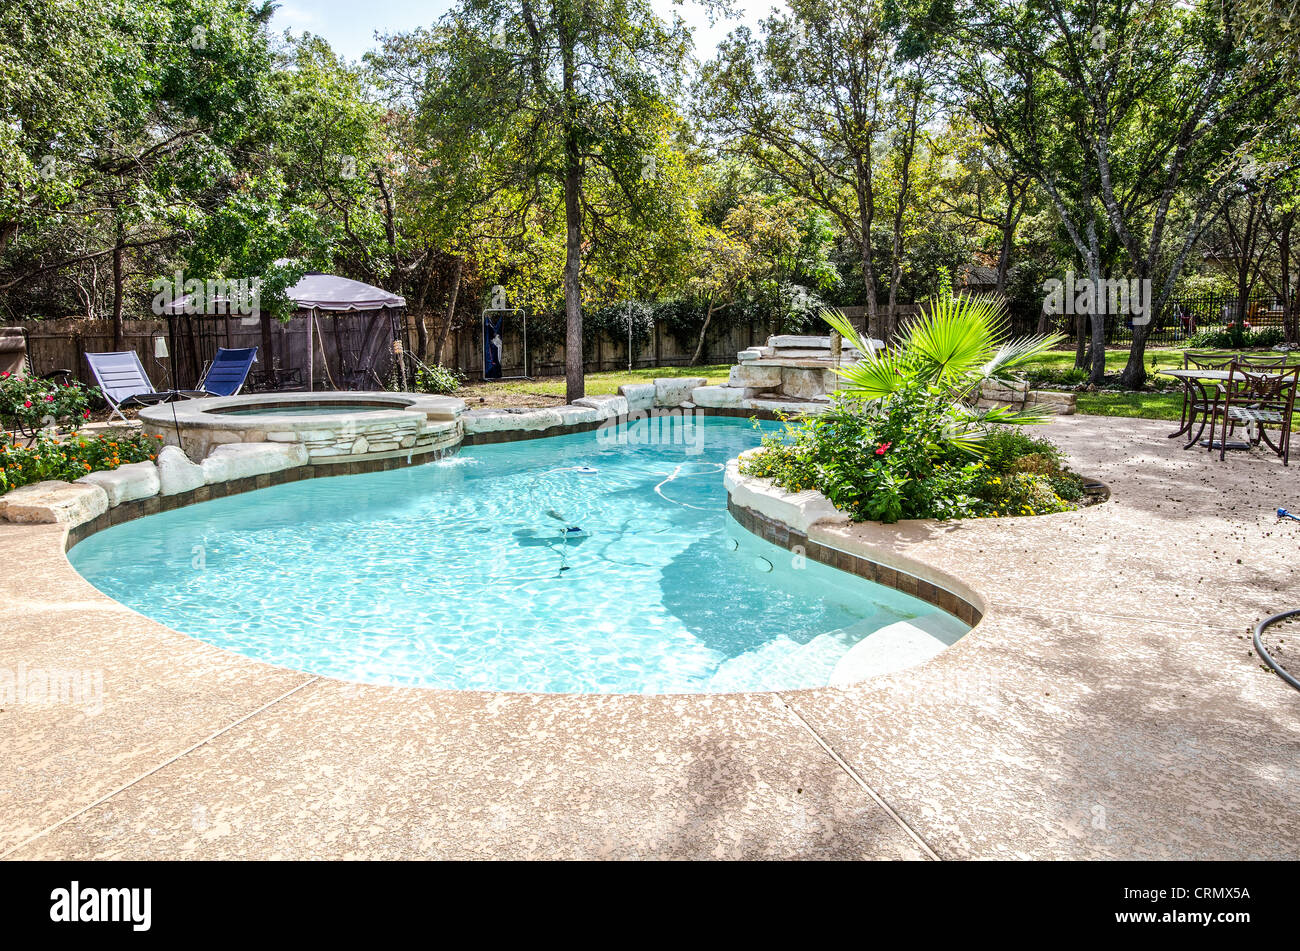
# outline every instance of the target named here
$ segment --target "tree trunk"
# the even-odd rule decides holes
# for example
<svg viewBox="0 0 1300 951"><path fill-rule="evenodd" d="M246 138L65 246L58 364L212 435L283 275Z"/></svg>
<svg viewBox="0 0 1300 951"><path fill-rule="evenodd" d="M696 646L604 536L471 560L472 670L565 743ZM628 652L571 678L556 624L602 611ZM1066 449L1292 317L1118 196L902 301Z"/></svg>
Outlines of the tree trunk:
<svg viewBox="0 0 1300 951"><path fill-rule="evenodd" d="M581 193L582 168L579 141L573 115L576 78L572 47L567 45L563 50L563 80L565 97L564 142L565 147L563 185L565 204L566 236L565 246L566 252L563 283L566 321L565 367L566 371L566 402L571 403L585 395L580 274L582 246Z"/></svg>
<svg viewBox="0 0 1300 951"><path fill-rule="evenodd" d="M1011 253L1013 248L1015 230L1023 209L1022 199L1028 187L1027 183L1017 192L1014 181L1006 181L1007 207L1001 229L1001 243L997 268L995 292L1000 296L1005 296Z"/></svg>
<svg viewBox="0 0 1300 951"><path fill-rule="evenodd" d="M269 389L275 389L278 383L277 374L273 352L272 327L272 318L269 312L264 311L260 313L261 351L260 358L262 362L263 370Z"/></svg>
<svg viewBox="0 0 1300 951"><path fill-rule="evenodd" d="M1090 356L1091 360L1090 383L1100 386L1104 382L1106 349L1105 344L1105 324L1106 318L1105 309L1098 300L1102 290L1099 259L1093 255L1089 268L1089 277L1093 287L1093 305L1091 317L1092 338Z"/></svg>
<svg viewBox="0 0 1300 951"><path fill-rule="evenodd" d="M464 258L457 255L453 268L452 281L449 293L448 302L445 318L439 330L438 337L435 344L433 358L435 364L441 364L442 354L450 329L453 324L463 269Z"/></svg>
<svg viewBox="0 0 1300 951"><path fill-rule="evenodd" d="M113 350L122 352L124 343L123 309L124 305L124 278L123 267L124 245L125 241L123 227L119 224L117 231L117 236L112 257L112 265L114 289L114 296L112 322L113 334Z"/></svg>
<svg viewBox="0 0 1300 951"><path fill-rule="evenodd" d="M871 230L874 218L874 191L870 161L863 162L859 157L857 164L858 187L856 191L858 206L858 218L861 235L860 251L862 264L865 300L867 337L881 337L883 331L879 324L878 306L875 275L872 260L872 245Z"/></svg>
<svg viewBox="0 0 1300 951"><path fill-rule="evenodd" d="M902 278L903 239L902 234L904 217L910 189L911 169L916 144L919 103L922 89L918 86L914 89L902 151L902 163L899 189L893 223L891 250L891 271L885 342L890 343L897 333L897 290Z"/></svg>
<svg viewBox="0 0 1300 951"><path fill-rule="evenodd" d="M1297 274L1296 288L1292 290L1290 274L1292 229L1298 212L1290 211L1285 214L1277 237L1280 268L1280 281L1283 315L1283 324L1285 340L1288 346L1297 345L1296 307L1300 293L1300 274Z"/></svg>
<svg viewBox="0 0 1300 951"><path fill-rule="evenodd" d="M424 361L428 358L429 335L428 331L426 303L430 286L432 282L432 267L426 262L420 284L420 288L415 307L412 313L414 319L416 335L416 355L419 360Z"/></svg>
<svg viewBox="0 0 1300 951"><path fill-rule="evenodd" d="M712 314L714 311L714 301L710 299L707 307L705 319L701 328L696 348L691 361L691 366L697 366L702 364L706 341L706 337L711 321Z"/></svg>

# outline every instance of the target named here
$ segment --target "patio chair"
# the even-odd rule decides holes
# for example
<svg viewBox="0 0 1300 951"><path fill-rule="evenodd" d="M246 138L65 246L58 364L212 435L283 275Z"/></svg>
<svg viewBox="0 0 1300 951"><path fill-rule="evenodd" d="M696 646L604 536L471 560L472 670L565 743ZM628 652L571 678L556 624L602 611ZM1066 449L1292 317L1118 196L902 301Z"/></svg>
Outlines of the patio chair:
<svg viewBox="0 0 1300 951"><path fill-rule="evenodd" d="M1200 351L1188 350L1183 352L1183 363L1184 369L1228 369L1236 357L1232 354L1209 351Z"/></svg>
<svg viewBox="0 0 1300 951"><path fill-rule="evenodd" d="M1189 431L1198 415L1205 419L1210 418L1221 394L1221 387L1204 381L1187 379L1183 381L1183 397L1180 415L1180 432ZM1183 353L1183 369L1227 370L1233 362L1233 355L1213 352L1188 350ZM1189 447L1195 443L1195 438L1189 443Z"/></svg>
<svg viewBox="0 0 1300 951"><path fill-rule="evenodd" d="M233 349L220 348L207 368L199 385L200 394L216 396L232 396L238 394L248 378L252 365L256 361L258 347Z"/></svg>
<svg viewBox="0 0 1300 951"><path fill-rule="evenodd" d="M156 391L150 381L137 353L133 350L120 352L86 353L85 358L110 409L110 420L115 416L127 421L121 408L156 404L180 397L191 398L204 395L201 391L187 390L172 390Z"/></svg>
<svg viewBox="0 0 1300 951"><path fill-rule="evenodd" d="M1234 362L1229 370L1229 378L1223 390L1222 401L1215 407L1211 425L1210 450L1215 449L1214 430L1217 421L1222 419L1222 432L1218 445L1221 461L1225 459L1228 436L1240 424L1254 430L1249 442L1257 446L1261 440L1283 459L1284 466L1289 464L1289 448L1297 386L1300 382L1300 365L1266 372ZM1277 429L1277 442L1269 438L1269 428Z"/></svg>
<svg viewBox="0 0 1300 951"><path fill-rule="evenodd" d="M1278 368L1286 366L1288 358L1286 353L1276 354L1242 354L1237 357L1236 362L1247 366L1259 368Z"/></svg>
<svg viewBox="0 0 1300 951"><path fill-rule="evenodd" d="M256 357L257 347L238 349L219 348L196 390L154 390L136 351L86 353L86 359L111 410L110 419L116 416L126 421L121 408L149 405L181 398L197 398L209 396L231 396L239 392Z"/></svg>

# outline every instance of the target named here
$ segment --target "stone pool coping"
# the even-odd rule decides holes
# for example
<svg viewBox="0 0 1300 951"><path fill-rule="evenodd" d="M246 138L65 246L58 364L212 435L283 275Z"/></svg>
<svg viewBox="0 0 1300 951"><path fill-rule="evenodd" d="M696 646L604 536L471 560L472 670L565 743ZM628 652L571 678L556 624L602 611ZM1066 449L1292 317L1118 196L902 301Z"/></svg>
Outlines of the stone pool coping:
<svg viewBox="0 0 1300 951"><path fill-rule="evenodd" d="M141 408L138 418L145 433L161 438L164 445L178 446L197 464L222 446L241 443L303 446L312 465L335 463L357 457L373 458L406 453L423 453L443 448L460 438L464 402L458 398L418 393L378 391L242 394L230 397L182 400ZM269 406L288 407L285 413L235 416L225 411ZM293 416L292 406L337 406L336 413ZM366 408L348 413L349 406Z"/></svg>
<svg viewBox="0 0 1300 951"><path fill-rule="evenodd" d="M1300 839L1300 698L1250 654L1248 625L1300 599L1295 573L1297 535L1274 522L1267 505L1295 493L1294 472L1255 452L1219 463L1164 439L1170 424L1072 416L1048 427L1074 461L1112 486L1109 504L1059 516L935 525L834 525L825 529L828 545L909 557L972 584L989 610L976 630L922 666L848 687L765 694L673 696L484 694L357 685L273 667L187 638L102 596L71 569L64 554L66 526L0 524L0 671L66 670L97 673L103 686L100 710L65 701L1 703L0 854L11 858L788 857L1296 858Z"/></svg>

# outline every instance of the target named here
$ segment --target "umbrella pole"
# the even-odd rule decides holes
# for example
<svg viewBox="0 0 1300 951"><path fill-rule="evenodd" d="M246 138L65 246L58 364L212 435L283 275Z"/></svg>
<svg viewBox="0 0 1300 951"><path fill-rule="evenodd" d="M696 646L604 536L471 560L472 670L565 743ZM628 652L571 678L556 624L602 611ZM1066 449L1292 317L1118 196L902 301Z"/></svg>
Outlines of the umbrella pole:
<svg viewBox="0 0 1300 951"><path fill-rule="evenodd" d="M307 360L308 392L314 391L314 336L313 329L315 321L315 310L314 308L309 311L307 322L307 329L308 349Z"/></svg>

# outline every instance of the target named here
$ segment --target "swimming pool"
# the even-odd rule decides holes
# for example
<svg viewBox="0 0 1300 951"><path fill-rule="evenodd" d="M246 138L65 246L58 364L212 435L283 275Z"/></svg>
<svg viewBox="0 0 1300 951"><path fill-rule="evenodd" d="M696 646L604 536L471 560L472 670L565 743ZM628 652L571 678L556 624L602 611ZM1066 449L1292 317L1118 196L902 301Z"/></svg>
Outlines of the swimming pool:
<svg viewBox="0 0 1300 951"><path fill-rule="evenodd" d="M872 634L939 611L923 601L798 557L746 533L727 513L722 473L726 460L757 443L760 434L748 420L688 417L671 432L647 420L611 430L468 448L437 463L370 474L299 481L153 515L100 531L68 551L73 566L101 591L151 618L206 642L281 666L361 682L411 686L515 691L669 693L779 689L825 685L852 649L860 657ZM933 653L958 636L956 620L942 614L948 633L927 648Z"/></svg>

